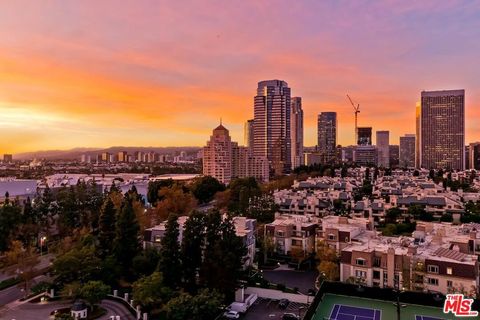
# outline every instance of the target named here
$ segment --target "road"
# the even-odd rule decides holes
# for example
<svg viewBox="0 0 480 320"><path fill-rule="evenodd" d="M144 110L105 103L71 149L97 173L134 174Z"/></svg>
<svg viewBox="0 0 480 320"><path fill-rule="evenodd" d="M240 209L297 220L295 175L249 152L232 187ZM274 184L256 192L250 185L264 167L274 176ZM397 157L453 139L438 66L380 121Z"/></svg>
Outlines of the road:
<svg viewBox="0 0 480 320"><path fill-rule="evenodd" d="M0 291L0 307L10 303L23 297L24 297L25 293L23 289L23 282L19 283L19 284ZM44 281L48 280L48 277L44 275L42 275L35 277L32 281L31 286L32 286L42 281Z"/></svg>
<svg viewBox="0 0 480 320"><path fill-rule="evenodd" d="M55 258L56 257L52 254L44 254L43 256L39 257L40 260L34 270L40 270L45 268L49 266L51 262L51 260ZM15 266L10 266L0 271L0 282L9 278L11 278L15 276L15 272L16 268Z"/></svg>
<svg viewBox="0 0 480 320"><path fill-rule="evenodd" d="M111 316L115 316L119 315L121 318L121 320L134 320L136 319L127 309L123 304L110 300L103 300L100 305L105 309L106 309L108 313L100 318L98 319L103 320L110 320Z"/></svg>

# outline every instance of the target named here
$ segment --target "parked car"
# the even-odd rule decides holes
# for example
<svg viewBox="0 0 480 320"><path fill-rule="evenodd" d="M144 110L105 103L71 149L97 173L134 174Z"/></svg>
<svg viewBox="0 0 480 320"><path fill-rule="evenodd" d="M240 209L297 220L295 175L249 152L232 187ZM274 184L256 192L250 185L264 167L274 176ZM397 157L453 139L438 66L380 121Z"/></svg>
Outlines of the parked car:
<svg viewBox="0 0 480 320"><path fill-rule="evenodd" d="M282 317L282 320L300 320L300 317L297 315L293 313L284 313Z"/></svg>
<svg viewBox="0 0 480 320"><path fill-rule="evenodd" d="M281 299L278 304L278 307L281 309L286 309L290 303L291 302L287 299Z"/></svg>
<svg viewBox="0 0 480 320"><path fill-rule="evenodd" d="M223 316L225 317L223 318L230 319L239 319L240 315L240 313L236 311L230 310L225 312L224 312Z"/></svg>

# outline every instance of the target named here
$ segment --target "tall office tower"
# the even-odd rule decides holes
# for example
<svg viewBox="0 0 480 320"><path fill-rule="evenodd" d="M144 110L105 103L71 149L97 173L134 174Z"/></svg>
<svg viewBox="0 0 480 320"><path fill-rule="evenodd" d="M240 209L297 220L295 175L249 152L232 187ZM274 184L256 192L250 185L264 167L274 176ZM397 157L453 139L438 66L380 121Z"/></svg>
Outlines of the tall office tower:
<svg viewBox="0 0 480 320"><path fill-rule="evenodd" d="M324 163L329 162L335 160L336 156L337 138L337 116L336 112L323 112L318 115L317 127L318 151L322 155Z"/></svg>
<svg viewBox="0 0 480 320"><path fill-rule="evenodd" d="M469 148L469 169L471 169L480 170L480 142L476 142L474 143L470 143Z"/></svg>
<svg viewBox="0 0 480 320"><path fill-rule="evenodd" d="M358 127L357 132L358 142L357 140L357 145L372 145L372 128L370 127Z"/></svg>
<svg viewBox="0 0 480 320"><path fill-rule="evenodd" d="M135 152L134 153L134 157L136 162L144 162L144 153L141 151L137 151Z"/></svg>
<svg viewBox="0 0 480 320"><path fill-rule="evenodd" d="M290 120L291 128L290 126L291 140L291 154L292 170L299 166L303 164L303 117L302 102L301 97L291 97L291 115Z"/></svg>
<svg viewBox="0 0 480 320"><path fill-rule="evenodd" d="M440 169L438 168L464 170L465 154L465 114L464 112L465 90L447 90L445 91L422 91L421 96L421 121L420 125L421 131L421 166L428 169L431 168Z"/></svg>
<svg viewBox="0 0 480 320"><path fill-rule="evenodd" d="M211 176L223 183L228 184L233 176L232 163L233 156L232 151L232 142L227 129L221 124L214 129L209 141L204 148L203 159L203 174L206 176Z"/></svg>
<svg viewBox="0 0 480 320"><path fill-rule="evenodd" d="M125 151L121 151L119 152L118 153L118 161L121 162L127 162L127 152Z"/></svg>
<svg viewBox="0 0 480 320"><path fill-rule="evenodd" d="M414 134L407 134L403 137L400 137L400 148L399 161L400 167L407 168L411 168L415 167L416 138Z"/></svg>
<svg viewBox="0 0 480 320"><path fill-rule="evenodd" d="M253 135L254 125L254 120L252 119L249 120L248 119L244 126L244 145L248 148L250 153L253 154L254 134Z"/></svg>
<svg viewBox="0 0 480 320"><path fill-rule="evenodd" d="M421 154L420 150L421 132L421 103L417 101L416 106L416 132L415 153L415 167L420 169L421 165Z"/></svg>
<svg viewBox="0 0 480 320"><path fill-rule="evenodd" d="M277 80L267 80L258 83L257 94L254 99L254 156L267 158L274 173L279 174L290 171L291 167L291 139L290 130L291 102L290 89L285 81Z"/></svg>
<svg viewBox="0 0 480 320"><path fill-rule="evenodd" d="M389 131L377 131L376 134L376 143L378 155L377 161L378 161L377 165L385 168L390 167L389 146Z"/></svg>
<svg viewBox="0 0 480 320"><path fill-rule="evenodd" d="M399 156L400 150L399 145L390 145L389 148L389 160L390 166L391 168L395 168L399 166Z"/></svg>

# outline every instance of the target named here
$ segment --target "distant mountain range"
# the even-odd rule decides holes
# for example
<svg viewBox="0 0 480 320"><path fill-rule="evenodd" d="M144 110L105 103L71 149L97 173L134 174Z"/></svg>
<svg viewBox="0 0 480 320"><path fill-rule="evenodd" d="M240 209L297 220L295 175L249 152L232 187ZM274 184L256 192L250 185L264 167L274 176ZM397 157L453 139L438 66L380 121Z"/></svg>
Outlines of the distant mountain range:
<svg viewBox="0 0 480 320"><path fill-rule="evenodd" d="M14 160L21 160L41 159L54 160L79 160L82 154L92 155L96 155L103 152L108 152L113 154L124 151L132 155L135 151L150 152L152 151L161 154L175 154L185 150L188 154L197 152L202 148L198 147L129 147L115 146L107 148L76 148L68 150L50 150L29 152L14 154Z"/></svg>

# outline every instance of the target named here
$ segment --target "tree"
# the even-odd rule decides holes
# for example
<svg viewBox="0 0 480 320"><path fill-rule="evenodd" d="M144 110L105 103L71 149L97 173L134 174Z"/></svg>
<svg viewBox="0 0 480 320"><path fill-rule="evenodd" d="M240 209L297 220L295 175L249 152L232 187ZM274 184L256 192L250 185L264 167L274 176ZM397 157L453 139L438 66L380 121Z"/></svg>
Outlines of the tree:
<svg viewBox="0 0 480 320"><path fill-rule="evenodd" d="M344 178L348 176L348 170L347 166L342 166L341 173L341 177Z"/></svg>
<svg viewBox="0 0 480 320"><path fill-rule="evenodd" d="M197 295L193 296L187 293L183 293L172 299L164 306L163 310L166 312L167 320L206 320L215 319L219 312L220 307L222 304L224 297L216 291L207 289L202 289Z"/></svg>
<svg viewBox="0 0 480 320"><path fill-rule="evenodd" d="M214 196L217 192L225 190L225 186L212 176L205 176L198 178L194 181L190 187L191 191L197 200L201 203L206 203L212 200Z"/></svg>
<svg viewBox="0 0 480 320"><path fill-rule="evenodd" d="M453 218L452 214L448 213L446 213L441 216L440 221L445 222L453 222Z"/></svg>
<svg viewBox="0 0 480 320"><path fill-rule="evenodd" d="M21 209L16 200L12 202L9 199L8 193L7 191L4 204L0 208L0 252L7 251L9 244L14 232L16 231L21 222L22 215L21 214Z"/></svg>
<svg viewBox="0 0 480 320"><path fill-rule="evenodd" d="M323 260L325 261L321 261L318 267L318 270L320 274L325 280L332 281L336 281L339 277L339 271L338 264L334 262Z"/></svg>
<svg viewBox="0 0 480 320"><path fill-rule="evenodd" d="M149 310L153 309L155 307L160 307L168 301L171 297L173 293L171 289L164 284L164 279L163 275L159 272L155 272L148 276L144 277L140 279L133 283L133 288L132 293L134 301L136 301Z"/></svg>
<svg viewBox="0 0 480 320"><path fill-rule="evenodd" d="M163 200L163 196L160 195L159 192L162 188L167 187L172 187L174 183L173 179L169 179L165 180L159 180L149 181L148 185L147 196L147 201L154 207L156 206L157 202Z"/></svg>
<svg viewBox="0 0 480 320"><path fill-rule="evenodd" d="M102 257L104 257L112 253L113 245L115 239L116 233L115 229L116 219L116 215L117 213L113 202L110 197L106 197L106 198L102 207L99 219L99 232L98 236L100 253Z"/></svg>
<svg viewBox="0 0 480 320"><path fill-rule="evenodd" d="M245 212L248 207L250 199L256 196L261 196L261 191L260 187L254 177L250 177L248 178L239 178L234 180L229 184L230 196L230 201L228 207L231 212Z"/></svg>
<svg viewBox="0 0 480 320"><path fill-rule="evenodd" d="M202 279L206 287L213 289L217 289L220 293L224 294L227 300L233 298L237 282L243 266L243 258L247 252L241 239L237 237L232 219L227 217L221 222L218 228L218 221L221 221L219 212L212 211L209 221L207 219L207 240L201 272Z"/></svg>
<svg viewBox="0 0 480 320"><path fill-rule="evenodd" d="M160 261L159 270L164 276L164 284L173 289L176 289L180 284L182 275L180 253L180 246L178 241L179 235L179 231L178 216L175 214L170 214L166 223L164 236L161 240Z"/></svg>
<svg viewBox="0 0 480 320"><path fill-rule="evenodd" d="M107 285L100 281L89 281L81 287L79 293L80 297L87 301L90 305L92 309L97 304L109 294L111 290L110 286Z"/></svg>
<svg viewBox="0 0 480 320"><path fill-rule="evenodd" d="M132 205L132 199L125 197L123 204L116 222L116 234L113 247L113 252L116 259L120 265L126 270L130 269L133 258L136 256L139 249L139 226Z"/></svg>
<svg viewBox="0 0 480 320"><path fill-rule="evenodd" d="M183 233L182 246L181 244L182 266L184 285L186 290L191 293L195 293L197 288L196 281L197 283L197 275L202 263L202 252L205 242L205 219L203 213L194 210L189 216L185 224L185 229Z"/></svg>
<svg viewBox="0 0 480 320"><path fill-rule="evenodd" d="M59 219L58 221L61 232L67 234L73 229L80 226L79 211L76 194L74 187L70 186L69 188L64 187L58 192L57 198L59 209Z"/></svg>
<svg viewBox="0 0 480 320"><path fill-rule="evenodd" d="M30 291L30 283L32 279L35 275L35 268L39 262L39 259L35 252L34 248L31 246L24 247L20 241L14 240L10 246L11 250L6 253L6 259L9 264L15 265L16 269L14 271L17 275L24 283L25 295L28 295Z"/></svg>
<svg viewBox="0 0 480 320"><path fill-rule="evenodd" d="M156 222L158 223L163 221L167 219L170 214L176 214L177 216L188 215L196 206L196 201L194 197L190 193L185 191L180 185L175 184L171 187L165 187L160 190L159 195L161 196L162 200L158 202L155 211Z"/></svg>
<svg viewBox="0 0 480 320"><path fill-rule="evenodd" d="M385 216L385 223L387 224L392 223L396 223L399 216L400 217L402 215L402 211L397 207L393 207L389 209L388 209Z"/></svg>
<svg viewBox="0 0 480 320"><path fill-rule="evenodd" d="M57 282L64 283L70 283L76 281L82 282L83 283L96 278L100 272L99 267L101 264L101 260L97 255L93 246L86 246L78 248L74 248L65 254L54 260L53 267Z"/></svg>

